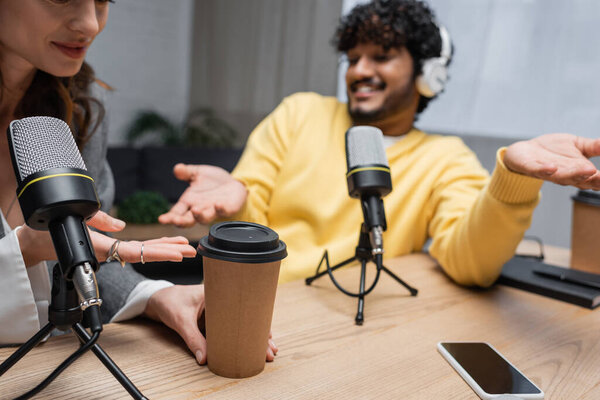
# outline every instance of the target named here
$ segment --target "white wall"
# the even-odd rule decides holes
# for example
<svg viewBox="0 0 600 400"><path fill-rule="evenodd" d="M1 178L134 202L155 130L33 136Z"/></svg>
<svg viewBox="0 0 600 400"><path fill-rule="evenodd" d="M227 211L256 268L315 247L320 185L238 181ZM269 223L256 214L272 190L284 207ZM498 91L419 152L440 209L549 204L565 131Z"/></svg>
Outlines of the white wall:
<svg viewBox="0 0 600 400"><path fill-rule="evenodd" d="M109 110L111 131L110 143L115 144L124 142L124 129L139 109L153 109L161 112L175 121L182 121L189 108L189 92L193 6L193 0L166 1L162 0L127 0L111 5L109 19L104 32L100 34L90 49L87 59L95 69L98 77L116 89L109 97L106 105Z"/></svg>

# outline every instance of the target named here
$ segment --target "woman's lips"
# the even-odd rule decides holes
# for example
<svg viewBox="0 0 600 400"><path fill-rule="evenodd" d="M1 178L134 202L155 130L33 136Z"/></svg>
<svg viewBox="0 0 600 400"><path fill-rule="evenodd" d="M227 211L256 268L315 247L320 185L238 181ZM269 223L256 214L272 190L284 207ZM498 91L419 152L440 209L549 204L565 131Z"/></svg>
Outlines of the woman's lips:
<svg viewBox="0 0 600 400"><path fill-rule="evenodd" d="M55 42L51 42L54 46L66 55L74 59L80 59L86 54L87 46L80 44L63 43Z"/></svg>

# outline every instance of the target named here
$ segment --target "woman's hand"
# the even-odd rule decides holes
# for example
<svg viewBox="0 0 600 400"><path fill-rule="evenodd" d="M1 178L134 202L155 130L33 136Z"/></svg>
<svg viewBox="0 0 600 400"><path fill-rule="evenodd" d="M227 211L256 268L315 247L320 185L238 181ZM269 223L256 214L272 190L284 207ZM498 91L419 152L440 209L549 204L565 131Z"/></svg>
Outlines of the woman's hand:
<svg viewBox="0 0 600 400"><path fill-rule="evenodd" d="M180 261L185 257L192 257L196 256L196 250L189 244L187 239L183 237L164 237L159 239L155 239L142 242L138 241L120 241L118 249L118 253L121 259L126 262L141 262L142 243L144 245L143 252L144 262L161 261ZM35 265L42 261L57 259L49 232L34 230L24 225L17 233L24 261L27 267ZM99 210L86 224L101 231L112 232L120 231L125 227L125 223ZM108 257L108 253L116 239L107 236L98 232L90 231L89 233L98 261L104 261Z"/></svg>
<svg viewBox="0 0 600 400"><path fill-rule="evenodd" d="M162 323L174 330L181 336L190 350L194 355L198 363L202 365L206 363L207 346L205 337L201 333L198 323L205 307L204 294L204 285L186 285L184 286L176 285L158 291L152 295L147 304L145 311L146 316ZM278 349L273 342L270 334L267 347L266 358L267 361L272 361L277 353Z"/></svg>
<svg viewBox="0 0 600 400"><path fill-rule="evenodd" d="M120 260L124 262L136 263L139 262L167 261L180 262L184 257L189 258L195 257L196 251L189 243L185 237L179 236L175 237L164 237L157 239L143 241L120 241L117 249ZM90 232L90 236L95 249L98 261L105 261L109 255L112 246L115 242L115 239L96 232Z"/></svg>

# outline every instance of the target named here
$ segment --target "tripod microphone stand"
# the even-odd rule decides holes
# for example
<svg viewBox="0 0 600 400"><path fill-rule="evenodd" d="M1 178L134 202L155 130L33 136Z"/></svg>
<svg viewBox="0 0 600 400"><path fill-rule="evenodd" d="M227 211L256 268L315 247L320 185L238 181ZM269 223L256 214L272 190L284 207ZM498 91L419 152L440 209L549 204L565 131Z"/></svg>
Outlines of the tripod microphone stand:
<svg viewBox="0 0 600 400"><path fill-rule="evenodd" d="M127 377L96 342L100 334L101 326L92 329L93 335L91 337L81 323L84 316L80 304L78 295L72 282L65 279L59 264L56 264L53 270L53 282L51 296L51 302L48 309L48 316L49 322L0 365L0 377L6 372L49 334L55 328L65 331L71 327L82 344L74 353L65 360L43 381L38 386L16 399L27 399L38 393L54 380L58 375L85 352L91 350L135 400L148 400Z"/></svg>
<svg viewBox="0 0 600 400"><path fill-rule="evenodd" d="M310 285L314 281L327 273L336 287L343 293L349 296L358 298L358 308L355 320L356 325L362 325L364 321L364 297L372 291L376 285L379 279L381 271L386 273L403 286L410 292L411 296L417 296L418 290L412 287L383 265L382 255L381 251L374 254L368 230L364 222L362 223L358 244L356 248L354 256L332 267L329 262L328 252L326 249L318 265L315 275L305 279L306 285ZM356 260L361 261L361 273L358 293L352 293L342 287L337 281L333 275L334 271ZM372 284L369 288L365 290L366 264L371 261L375 263L376 267L376 274ZM319 272L324 261L325 260L326 270Z"/></svg>

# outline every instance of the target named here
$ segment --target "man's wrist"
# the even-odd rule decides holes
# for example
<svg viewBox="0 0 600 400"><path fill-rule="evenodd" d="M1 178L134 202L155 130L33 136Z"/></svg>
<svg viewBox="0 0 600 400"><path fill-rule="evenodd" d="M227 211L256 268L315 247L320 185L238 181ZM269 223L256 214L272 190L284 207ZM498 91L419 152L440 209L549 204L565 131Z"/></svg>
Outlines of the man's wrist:
<svg viewBox="0 0 600 400"><path fill-rule="evenodd" d="M506 157L506 154L509 150L512 145L510 146L501 148L498 153L498 158L507 171L517 174L524 175L511 166L512 164L510 157Z"/></svg>
<svg viewBox="0 0 600 400"><path fill-rule="evenodd" d="M534 202L539 199L539 192L543 183L542 180L511 171L507 168L503 161L506 148L502 148L498 150L496 158L496 165L491 178L488 188L488 193L497 200L509 204L524 204Z"/></svg>

